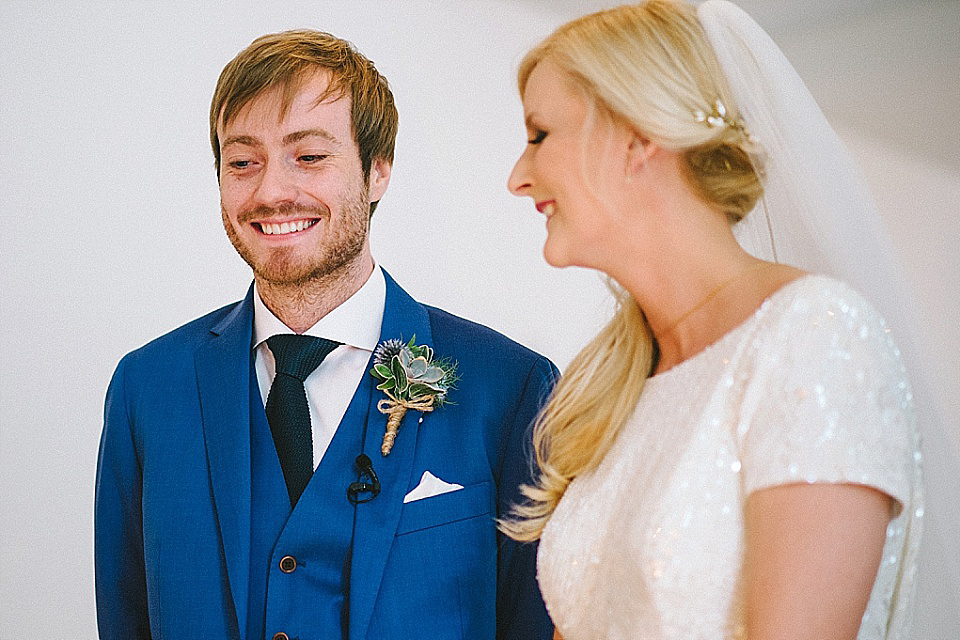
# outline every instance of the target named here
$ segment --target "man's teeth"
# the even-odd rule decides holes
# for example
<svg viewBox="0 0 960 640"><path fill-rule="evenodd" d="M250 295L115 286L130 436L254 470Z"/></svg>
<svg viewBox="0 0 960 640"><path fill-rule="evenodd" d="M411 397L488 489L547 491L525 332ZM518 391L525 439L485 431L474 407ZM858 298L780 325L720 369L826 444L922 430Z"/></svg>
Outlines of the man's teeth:
<svg viewBox="0 0 960 640"><path fill-rule="evenodd" d="M261 222L260 226L263 233L269 235L286 234L303 230L315 224L317 220L298 220L293 222L275 223Z"/></svg>

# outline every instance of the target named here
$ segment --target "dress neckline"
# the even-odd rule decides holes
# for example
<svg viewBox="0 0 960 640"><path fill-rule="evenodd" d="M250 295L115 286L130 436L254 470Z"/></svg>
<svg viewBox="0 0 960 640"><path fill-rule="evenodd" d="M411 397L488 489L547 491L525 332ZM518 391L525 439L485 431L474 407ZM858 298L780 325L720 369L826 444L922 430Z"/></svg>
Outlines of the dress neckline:
<svg viewBox="0 0 960 640"><path fill-rule="evenodd" d="M762 301L758 307L740 323L698 352L692 356L678 363L669 369L651 376L647 380L647 384L662 380L667 380L678 375L683 371L694 367L694 363L707 360L711 354L755 324L760 317L775 301L785 296L792 289L800 286L800 283L821 277L817 274L807 273L789 281L774 291Z"/></svg>

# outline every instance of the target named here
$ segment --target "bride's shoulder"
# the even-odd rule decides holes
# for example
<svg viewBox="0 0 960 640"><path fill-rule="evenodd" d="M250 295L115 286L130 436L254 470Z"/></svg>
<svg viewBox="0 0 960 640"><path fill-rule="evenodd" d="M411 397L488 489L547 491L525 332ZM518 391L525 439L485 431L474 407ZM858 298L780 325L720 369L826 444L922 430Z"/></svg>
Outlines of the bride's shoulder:
<svg viewBox="0 0 960 640"><path fill-rule="evenodd" d="M837 321L859 319L873 319L882 322L874 307L852 287L845 282L829 276L808 273L791 280L778 289L764 302L765 314L768 318L775 318L785 320L806 320L813 318L829 321Z"/></svg>
<svg viewBox="0 0 960 640"><path fill-rule="evenodd" d="M883 354L897 358L899 353L893 343L890 329L871 303L845 282L825 275L806 274L786 284L767 299L762 308L753 344L760 351L790 352L800 360L825 358L829 353L863 354L871 352L876 356Z"/></svg>

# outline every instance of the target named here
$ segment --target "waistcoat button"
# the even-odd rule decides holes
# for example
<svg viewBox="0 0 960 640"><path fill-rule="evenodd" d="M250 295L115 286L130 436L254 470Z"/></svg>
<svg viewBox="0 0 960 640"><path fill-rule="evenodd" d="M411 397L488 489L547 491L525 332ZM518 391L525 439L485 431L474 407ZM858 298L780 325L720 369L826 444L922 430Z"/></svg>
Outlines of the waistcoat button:
<svg viewBox="0 0 960 640"><path fill-rule="evenodd" d="M296 569L297 565L296 559L289 555L282 557L279 563L279 566L282 572L287 573L292 573Z"/></svg>

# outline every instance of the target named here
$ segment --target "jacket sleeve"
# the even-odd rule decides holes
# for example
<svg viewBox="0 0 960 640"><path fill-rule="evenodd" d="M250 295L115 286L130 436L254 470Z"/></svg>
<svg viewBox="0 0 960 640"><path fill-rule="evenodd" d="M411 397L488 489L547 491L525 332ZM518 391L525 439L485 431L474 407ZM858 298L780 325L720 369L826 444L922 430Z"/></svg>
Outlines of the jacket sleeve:
<svg viewBox="0 0 960 640"><path fill-rule="evenodd" d="M518 543L498 531L497 640L550 640L553 635L553 626L547 613L536 579L537 543ZM521 501L520 485L533 483L534 477L534 461L532 453L532 430L534 421L559 376L557 369L548 359L540 357L529 373L509 431L503 446L498 487L498 516L502 517L508 514L513 505Z"/></svg>
<svg viewBox="0 0 960 640"><path fill-rule="evenodd" d="M137 454L126 394L124 359L117 367L106 396L104 424L100 445L96 478L95 507L95 573L98 626L101 640L133 640L150 638L145 569L141 503L142 493L142 465Z"/></svg>

